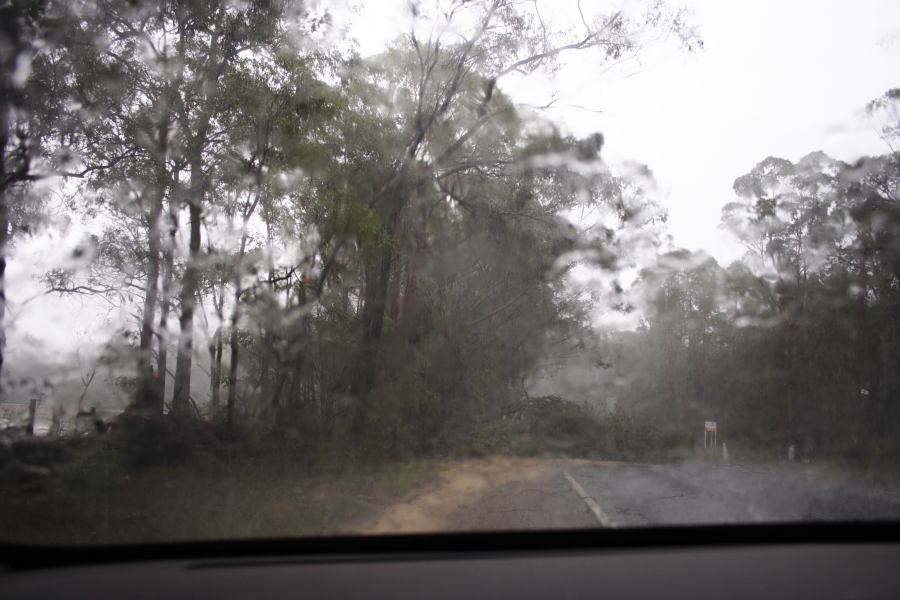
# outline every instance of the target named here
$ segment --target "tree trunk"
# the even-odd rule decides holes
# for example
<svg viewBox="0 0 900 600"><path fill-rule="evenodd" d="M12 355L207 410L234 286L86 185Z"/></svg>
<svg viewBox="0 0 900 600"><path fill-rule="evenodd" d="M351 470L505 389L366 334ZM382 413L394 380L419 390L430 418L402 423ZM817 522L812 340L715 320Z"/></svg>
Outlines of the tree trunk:
<svg viewBox="0 0 900 600"><path fill-rule="evenodd" d="M5 281L5 272L7 264L6 258L9 239L10 228L9 219L9 210L7 200L6 189L0 192L0 376L2 372L6 344L5 323L6 302ZM3 177L3 166L0 164L0 177ZM2 397L2 380L0 380L0 397Z"/></svg>
<svg viewBox="0 0 900 600"><path fill-rule="evenodd" d="M210 401L211 405L214 410L218 409L220 401L221 364L222 350L222 329L220 325L214 333L213 338L208 347L210 359Z"/></svg>
<svg viewBox="0 0 900 600"><path fill-rule="evenodd" d="M393 256L391 250L384 250L376 263L366 269L362 311L361 317L363 328L363 334L356 372L351 385L351 393L358 395L364 395L375 385L375 378L378 346L382 333Z"/></svg>
<svg viewBox="0 0 900 600"><path fill-rule="evenodd" d="M243 227L240 246L237 261L234 267L234 289L233 304L230 321L230 357L228 387L228 394L226 410L226 424L228 432L234 432L234 417L236 402L236 389L239 358L239 348L238 325L240 314L240 299L243 292L241 283L242 275L242 264L248 240L247 226L251 213L245 213L243 217Z"/></svg>
<svg viewBox="0 0 900 600"><path fill-rule="evenodd" d="M6 303L5 282L5 273L7 262L7 253L10 235L8 186L5 182L0 191L0 377L2 373L6 343L5 322ZM0 181L7 182L6 160L10 126L11 82L10 78L11 70L7 68L9 63L4 62L0 67ZM0 400L3 396L2 381L0 380ZM14 52L10 55L15 56Z"/></svg>
<svg viewBox="0 0 900 600"><path fill-rule="evenodd" d="M148 238L149 254L148 258L147 281L142 318L138 364L140 383L134 406L141 411L155 415L162 415L163 406L158 391L152 360L152 347L154 334L153 325L157 302L160 270L160 224L166 188L166 159L169 132L168 121L158 124L158 139L156 151L156 189L152 195L149 215Z"/></svg>
<svg viewBox="0 0 900 600"><path fill-rule="evenodd" d="M239 317L239 312L237 300L232 315L230 337L230 359L228 383L228 394L226 412L226 424L228 432L233 432L234 428L234 417L236 401L236 389L239 355L239 342L237 325ZM235 296L239 298L239 291Z"/></svg>
<svg viewBox="0 0 900 600"><path fill-rule="evenodd" d="M412 315L416 300L417 288L417 275L422 263L422 254L428 250L428 232L427 227L428 223L427 214L423 213L420 225L415 235L415 247L412 255L407 261L407 276L403 306L403 312L408 315Z"/></svg>
<svg viewBox="0 0 900 600"><path fill-rule="evenodd" d="M408 265L408 259L398 255L394 262L393 274L390 280L388 308L388 315L391 320L395 322L399 321L400 317L400 313L401 281Z"/></svg>
<svg viewBox="0 0 900 600"><path fill-rule="evenodd" d="M174 384L174 390L172 406L175 413L183 416L189 414L189 406L193 343L193 320L200 275L199 263L200 259L202 203L202 165L198 149L191 163L191 198L189 207L190 221L189 256L184 274L180 300L181 306L179 343Z"/></svg>
<svg viewBox="0 0 900 600"><path fill-rule="evenodd" d="M26 427L26 433L29 437L34 435L34 426L35 422L38 399L32 398L29 402L28 419Z"/></svg>
<svg viewBox="0 0 900 600"><path fill-rule="evenodd" d="M159 333L156 374L156 394L161 404L165 405L165 394L167 374L168 354L167 342L165 338L165 333L167 326L167 318L169 310L167 303L163 303L160 310Z"/></svg>
<svg viewBox="0 0 900 600"><path fill-rule="evenodd" d="M361 311L362 338L354 370L350 382L350 392L356 400L351 426L354 432L358 433L363 429L368 409L365 398L374 387L377 381L378 356L380 341L382 334L394 254L393 248L381 248L379 258L365 269L363 300ZM395 191L386 193L383 198L380 212L387 239L396 240L401 210L408 204L409 198L408 190L414 187L400 184Z"/></svg>
<svg viewBox="0 0 900 600"><path fill-rule="evenodd" d="M782 306L782 311L785 321L785 329L783 347L783 380L785 403L785 440L788 447L794 445L795 430L794 423L794 390L797 324L795 310L796 308L792 299L788 299Z"/></svg>
<svg viewBox="0 0 900 600"><path fill-rule="evenodd" d="M210 399L212 407L217 410L219 406L220 400L222 369L223 343L223 332L224 316L223 312L224 302L224 282L220 280L218 294L213 290L213 296L216 313L219 322L209 346L209 351L211 364L210 373L210 385L211 395Z"/></svg>
<svg viewBox="0 0 900 600"><path fill-rule="evenodd" d="M162 293L160 305L160 315L159 326L157 334L158 340L157 375L157 392L160 404L164 405L166 385L168 360L168 349L167 328L168 316L171 310L171 287L173 271L175 240L177 233L177 219L176 208L173 201L170 205L170 216L171 220L167 244L163 251L162 280Z"/></svg>
<svg viewBox="0 0 900 600"><path fill-rule="evenodd" d="M208 94L218 83L226 67L230 49L221 49L222 40L219 35L212 35L209 50L209 78L201 78L200 98L202 109L195 123L186 118L185 129L194 132L189 148L190 180L189 203L190 226L189 255L183 279L180 301L181 307L179 339L172 407L176 415L189 416L193 341L193 319L200 276L200 255L202 204L205 185L202 171L203 163L203 150L206 145L215 104ZM184 58L184 46L180 50L180 55ZM180 39L184 40L183 30Z"/></svg>

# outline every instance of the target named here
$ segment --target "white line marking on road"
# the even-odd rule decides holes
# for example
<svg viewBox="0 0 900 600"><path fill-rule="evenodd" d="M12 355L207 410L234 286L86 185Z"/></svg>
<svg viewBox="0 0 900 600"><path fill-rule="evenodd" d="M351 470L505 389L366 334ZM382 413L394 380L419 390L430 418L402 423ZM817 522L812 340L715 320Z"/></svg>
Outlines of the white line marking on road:
<svg viewBox="0 0 900 600"><path fill-rule="evenodd" d="M616 528L616 525L601 508L595 499L587 494L583 488L567 471L563 471L563 473L573 489L588 507L602 527Z"/></svg>

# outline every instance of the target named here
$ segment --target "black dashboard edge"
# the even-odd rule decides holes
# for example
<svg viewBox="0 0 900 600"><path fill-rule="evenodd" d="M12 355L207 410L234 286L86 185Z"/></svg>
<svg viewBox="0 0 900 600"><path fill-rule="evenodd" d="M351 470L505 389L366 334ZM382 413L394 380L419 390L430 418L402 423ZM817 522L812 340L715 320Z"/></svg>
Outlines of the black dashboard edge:
<svg viewBox="0 0 900 600"><path fill-rule="evenodd" d="M120 563L160 560L206 560L287 559L291 562L350 561L384 560L400 556L424 560L453 557L454 553L466 556L502 553L509 555L565 551L614 551L634 549L773 545L870 543L900 543L900 522L867 522L831 522L652 527L642 528L439 533L230 540L93 546L85 545L52 546L0 542L0 570L15 571L80 565Z"/></svg>

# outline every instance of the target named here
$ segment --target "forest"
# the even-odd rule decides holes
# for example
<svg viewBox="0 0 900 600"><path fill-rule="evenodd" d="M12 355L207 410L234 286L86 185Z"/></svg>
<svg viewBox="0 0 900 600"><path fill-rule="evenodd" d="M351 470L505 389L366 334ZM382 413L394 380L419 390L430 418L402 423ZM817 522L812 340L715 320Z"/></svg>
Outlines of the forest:
<svg viewBox="0 0 900 600"><path fill-rule="evenodd" d="M736 200L722 207L722 223L747 247L746 257L723 268L708 254L674 250L661 255L656 266L642 271L638 285L650 307L638 330L609 336L606 343L614 362L642 372L624 392L622 401L659 415L680 431L710 413L727 423L733 438L752 446L794 446L807 460L815 456L837 456L859 461L897 460L899 447L895 428L900 421L897 283L900 270L899 155L895 152L847 164L815 151L796 162L769 156L734 181ZM896 144L898 91L891 91L869 104L869 111L889 110L894 120L883 132L887 142Z"/></svg>
<svg viewBox="0 0 900 600"><path fill-rule="evenodd" d="M721 266L710 254L676 248L665 240L666 210L652 195L652 165L617 171L603 160L604 135L573 136L536 108L516 103L505 83L552 75L562 60L584 60L603 67L635 58L663 38L687 56L704 48L684 11L654 2L633 11L582 13L577 28L552 29L535 4L498 0L411 3L412 27L377 56L361 56L352 41L335 34L328 9L292 0L205 1L13 0L0 6L0 147L0 328L9 320L7 266L28 260L16 247L60 221L84 233L59 264L32 274L42 297L94 307L103 324L103 342L82 346L74 327L57 335L90 359L84 369L65 358L48 376L26 377L14 357L25 337L0 336L2 400L22 408L4 434L2 469L29 473L28 452L18 455L14 441L33 432L35 411L49 411L46 438L104 437L135 466L186 460L199 448L277 449L301 460L337 453L356 461L513 452L654 458L702 448L702 421L717 420L731 446L786 458L789 446L803 459L900 461L900 149L900 92L891 89L865 107L885 141L885 153L846 164L812 148L798 161L762 156L745 174L735 173L733 197L723 197L721 224L747 249L743 259ZM586 364L599 383L580 397L535 393L528 379L574 361ZM603 311L638 315L636 328L615 329L595 323ZM572 282L585 271L605 274L607 285L586 291Z"/></svg>

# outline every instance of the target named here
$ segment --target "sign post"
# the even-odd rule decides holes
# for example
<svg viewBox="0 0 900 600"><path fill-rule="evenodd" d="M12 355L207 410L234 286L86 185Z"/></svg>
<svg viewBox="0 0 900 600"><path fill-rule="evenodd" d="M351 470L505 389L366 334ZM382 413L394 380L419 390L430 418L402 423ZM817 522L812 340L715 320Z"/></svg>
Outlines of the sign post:
<svg viewBox="0 0 900 600"><path fill-rule="evenodd" d="M714 421L705 421L704 426L704 448L710 447L717 448L717 423Z"/></svg>

